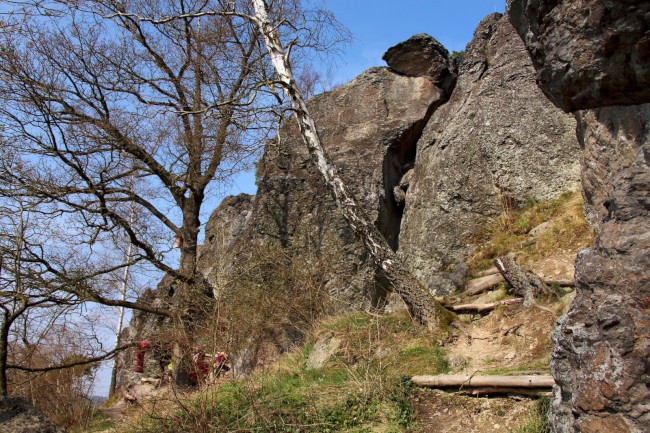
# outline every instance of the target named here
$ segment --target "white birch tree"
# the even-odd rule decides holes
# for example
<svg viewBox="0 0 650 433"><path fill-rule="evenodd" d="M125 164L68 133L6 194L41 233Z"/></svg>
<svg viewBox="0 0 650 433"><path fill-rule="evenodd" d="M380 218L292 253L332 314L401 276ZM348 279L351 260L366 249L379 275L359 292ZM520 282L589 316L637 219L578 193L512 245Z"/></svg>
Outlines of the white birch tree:
<svg viewBox="0 0 650 433"><path fill-rule="evenodd" d="M305 144L314 163L336 200L338 206L353 232L361 241L376 265L381 269L396 292L404 301L414 319L432 329L439 326L450 314L436 302L406 268L390 247L375 225L371 223L360 206L339 175L335 166L328 157L322 145L316 125L301 94L293 75L288 56L283 46L275 23L270 20L266 0L251 0L254 7L255 15L251 17L262 34L280 85L288 97Z"/></svg>

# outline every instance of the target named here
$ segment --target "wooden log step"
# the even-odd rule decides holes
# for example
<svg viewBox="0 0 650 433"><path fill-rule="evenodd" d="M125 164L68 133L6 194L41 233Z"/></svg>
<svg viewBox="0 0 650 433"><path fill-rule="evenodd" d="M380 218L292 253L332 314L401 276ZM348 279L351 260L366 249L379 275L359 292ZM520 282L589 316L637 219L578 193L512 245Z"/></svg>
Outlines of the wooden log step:
<svg viewBox="0 0 650 433"><path fill-rule="evenodd" d="M555 383L551 375L536 375L508 376L486 375L482 376L472 375L460 375L413 376L412 380L416 385L424 387L441 388L449 388L453 387L464 388L505 388L548 389L553 387Z"/></svg>
<svg viewBox="0 0 650 433"><path fill-rule="evenodd" d="M471 280L467 283L466 288L464 295L474 295L479 294L505 281L504 277L499 273L495 274L489 275L483 277Z"/></svg>
<svg viewBox="0 0 650 433"><path fill-rule="evenodd" d="M552 397L552 391L547 388L539 388L535 389L523 388L490 387L482 387L480 388L473 388L456 391L455 394L476 396L487 395L494 395L513 394L531 397Z"/></svg>
<svg viewBox="0 0 650 433"><path fill-rule="evenodd" d="M478 278L493 275L501 273L499 271L495 266L484 271L478 272L475 275L474 273L474 277Z"/></svg>
<svg viewBox="0 0 650 433"><path fill-rule="evenodd" d="M487 312L491 311L500 306L514 305L515 304L523 303L524 299L522 298L515 298L484 304L465 304L446 306L446 308L457 313L480 313Z"/></svg>

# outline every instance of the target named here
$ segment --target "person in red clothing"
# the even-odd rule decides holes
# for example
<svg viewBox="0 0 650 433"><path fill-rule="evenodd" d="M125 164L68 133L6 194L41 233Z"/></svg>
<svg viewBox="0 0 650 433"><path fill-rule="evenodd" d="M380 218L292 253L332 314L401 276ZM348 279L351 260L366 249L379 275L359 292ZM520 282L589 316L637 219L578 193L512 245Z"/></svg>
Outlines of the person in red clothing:
<svg viewBox="0 0 650 433"><path fill-rule="evenodd" d="M205 361L206 355L202 350L198 350L193 354L192 359L192 363L193 365L190 374L193 386L197 385L204 382L209 373L210 369L209 364Z"/></svg>
<svg viewBox="0 0 650 433"><path fill-rule="evenodd" d="M226 372L230 370L230 367L226 364L228 357L225 352L220 352L215 356L215 360L213 366L215 379L218 378L221 374Z"/></svg>
<svg viewBox="0 0 650 433"><path fill-rule="evenodd" d="M145 356L146 350L152 345L148 341L143 340L136 343L136 362L134 371L138 373L144 372L144 366Z"/></svg>

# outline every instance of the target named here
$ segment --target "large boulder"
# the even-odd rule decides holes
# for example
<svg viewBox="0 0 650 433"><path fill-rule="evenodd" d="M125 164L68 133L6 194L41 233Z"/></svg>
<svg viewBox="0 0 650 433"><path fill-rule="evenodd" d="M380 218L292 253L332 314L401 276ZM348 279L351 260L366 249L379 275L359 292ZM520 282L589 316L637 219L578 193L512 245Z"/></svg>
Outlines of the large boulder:
<svg viewBox="0 0 650 433"><path fill-rule="evenodd" d="M579 116L579 135L585 146L583 162L583 179L586 213L595 224L598 234L595 244L579 254L576 265L577 296L568 313L558 324L553 334L555 345L551 365L558 387L554 395L552 419L555 432L592 432L650 432L650 363L650 189L650 103L638 106L600 108L581 112Z"/></svg>
<svg viewBox="0 0 650 433"><path fill-rule="evenodd" d="M417 277L435 294L442 295L452 292L462 285L466 270L464 262L472 248L472 237L488 223L503 213L532 200L549 200L566 191L578 189L580 148L575 135L576 119L553 106L544 96L535 83L535 72L523 43L507 19L493 13L480 23L460 62L457 83L449 101L434 113L418 143L414 174L406 196L406 205L400 238L400 253Z"/></svg>
<svg viewBox="0 0 650 433"><path fill-rule="evenodd" d="M650 432L650 244L650 88L648 84L650 73L648 29L650 1L564 1L511 0L509 7L511 20L524 40L539 70L539 85L553 101L567 110L586 109L575 113L578 120L578 137L585 148L582 165L582 176L586 215L598 234L593 245L579 254L576 264L577 296L568 313L559 323L553 336L556 345L550 364L557 384L552 405L552 424L554 432Z"/></svg>
<svg viewBox="0 0 650 433"><path fill-rule="evenodd" d="M435 82L442 85L443 88L448 88L455 77L447 49L442 44L432 37L426 34L417 34L407 40L389 48L382 58L392 70L404 75L414 77L429 77Z"/></svg>
<svg viewBox="0 0 650 433"><path fill-rule="evenodd" d="M613 105L642 104L650 98L650 2L642 0L518 0L510 2L509 13L520 34L524 39L538 70L538 78L545 93L558 106L568 111Z"/></svg>

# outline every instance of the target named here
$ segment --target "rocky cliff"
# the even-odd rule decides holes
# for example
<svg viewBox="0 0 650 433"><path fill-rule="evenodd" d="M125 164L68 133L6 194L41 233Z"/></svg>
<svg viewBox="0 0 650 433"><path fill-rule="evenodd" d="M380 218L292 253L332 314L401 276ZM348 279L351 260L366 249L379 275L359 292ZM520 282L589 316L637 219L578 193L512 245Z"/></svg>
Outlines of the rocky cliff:
<svg viewBox="0 0 650 433"><path fill-rule="evenodd" d="M501 214L532 201L548 200L577 187L580 148L575 137L575 120L548 102L535 83L533 66L521 40L507 18L494 14L484 19L479 25L459 64L458 78L450 100L434 113L418 142L414 173L408 192L400 236L400 252L415 274L435 294L447 294L461 287L465 276L464 262L472 247L472 236Z"/></svg>
<svg viewBox="0 0 650 433"><path fill-rule="evenodd" d="M388 50L384 57L390 67L370 69L346 85L316 97L309 103L326 149L368 215L419 278L435 295L450 293L460 287L467 271L463 261L472 250L471 236L504 212L531 201L549 199L578 186L580 148L575 135L576 119L553 106L536 86L534 69L522 42L507 19L495 13L481 23L461 59L450 60L447 50L428 35L418 35ZM370 262L362 245L355 239L306 154L297 128L289 118L274 141L268 144L258 172L259 190L250 207L236 208L234 221L230 216L233 199L227 199L210 220L201 260L206 276L214 284L225 276L216 263L224 257L232 257L227 274L236 275L236 270L252 258L253 245L277 245L290 256L305 261L327 257L328 267L322 271L324 288L341 309L364 309L383 306L389 287ZM227 247L222 242L224 226L214 222L216 218L236 223L239 239L228 236Z"/></svg>
<svg viewBox="0 0 650 433"><path fill-rule="evenodd" d="M400 211L392 198L392 186L397 183L406 167L414 161L416 143L427 120L435 109L447 99L444 91L429 77L409 77L384 68L374 68L365 72L350 83L314 98L310 103L310 108L319 125L319 133L326 149L368 215L380 228L395 249L398 243ZM281 248L290 256L302 261L318 262L319 257L327 257L329 273L324 277L324 288L343 308L366 309L379 302L385 289L380 277L370 262L362 245L356 241L303 147L302 138L290 118L280 132L277 140L269 143L259 167L258 191L244 235L232 252L238 264L251 259L252 245L273 245ZM206 238L211 245L213 233L209 229ZM214 282L215 274L207 277ZM215 248L207 244L206 249Z"/></svg>
<svg viewBox="0 0 650 433"><path fill-rule="evenodd" d="M572 2L557 0L510 1L509 12L536 65L541 88L554 103L568 111L614 105L642 104L650 100L650 34L650 3L642 0L584 0Z"/></svg>
<svg viewBox="0 0 650 433"><path fill-rule="evenodd" d="M495 13L483 20L460 61L452 61L444 48L428 35L418 35L388 50L384 57L390 67L370 69L348 84L309 101L326 149L369 216L418 277L436 295L451 293L461 286L467 270L463 262L472 249L471 236L506 211L531 201L549 199L578 186L580 149L575 134L576 120L550 104L535 84L534 69L523 44L508 20ZM251 206L233 212L246 218L231 218L232 200L241 204L241 199L227 199L210 220L201 262L209 280L216 285L223 275L217 263L220 257L233 257L231 271L250 259L251 245L274 244L303 261L315 256L328 258L329 266L323 277L325 289L342 309L363 309L382 306L389 288L370 262L362 245L354 238L306 154L297 128L289 120L275 141L269 143L259 169L259 191ZM233 222L241 236L235 241L230 234L227 248L222 243L223 224L215 220Z"/></svg>
<svg viewBox="0 0 650 433"><path fill-rule="evenodd" d="M582 163L582 180L586 214L598 233L595 243L579 255L576 264L577 296L568 314L559 323L554 332L555 347L551 367L558 386L555 391L552 412L553 429L557 432L650 432L650 236L650 96L648 88L650 49L649 2L578 0L570 2L535 0L512 0L509 5L511 20L526 43L537 68L539 84L552 101L566 110L585 109L574 113L578 121L578 137L584 148Z"/></svg>

